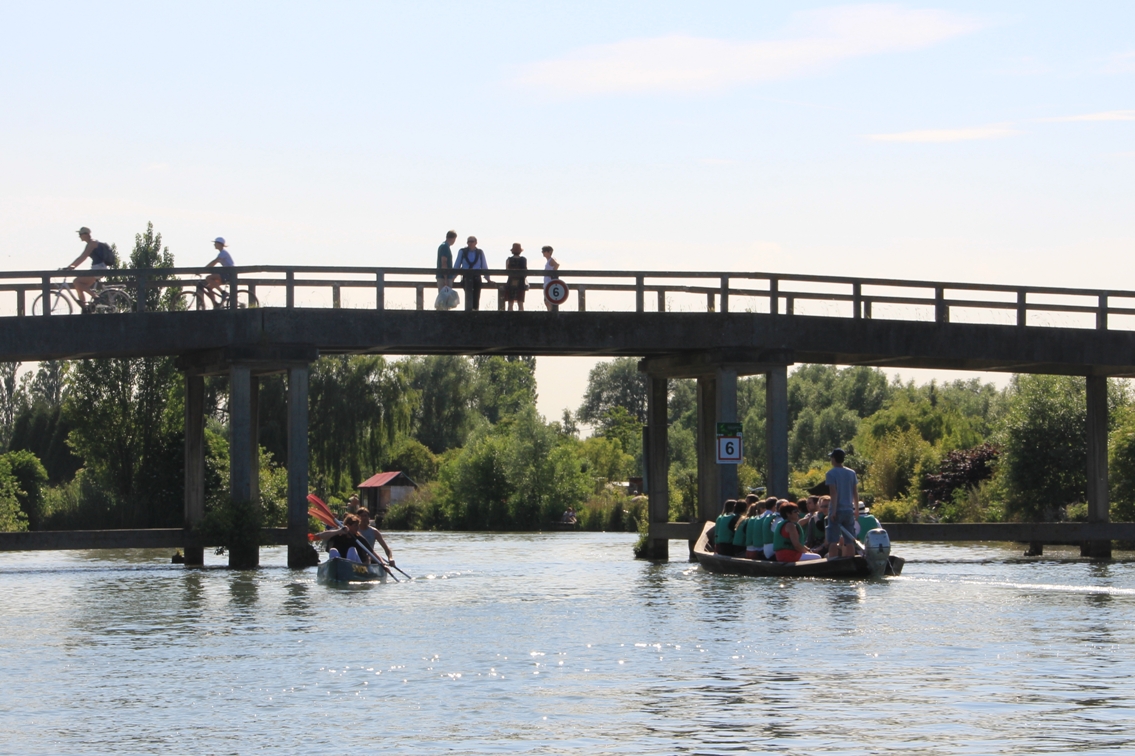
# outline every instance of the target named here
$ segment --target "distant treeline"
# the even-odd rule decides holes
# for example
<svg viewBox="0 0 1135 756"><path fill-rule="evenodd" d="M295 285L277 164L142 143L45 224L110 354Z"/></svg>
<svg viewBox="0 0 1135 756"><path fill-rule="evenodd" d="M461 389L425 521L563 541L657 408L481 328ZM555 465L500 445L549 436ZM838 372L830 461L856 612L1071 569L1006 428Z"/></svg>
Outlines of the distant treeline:
<svg viewBox="0 0 1135 756"><path fill-rule="evenodd" d="M376 471L402 470L421 485L417 493L391 510L385 527L510 530L545 528L570 506L577 508L584 528L635 530L643 521L644 503L609 484L640 475L647 386L633 358L601 363L592 369L582 406L550 422L536 412L535 358L432 356L391 361L377 356L335 356L318 359L310 377L310 480L314 491L335 504ZM1085 380L1077 377L1016 375L1005 390L976 380L920 385L890 380L878 369L803 365L789 375L790 485L795 496L822 481L831 447L847 449L849 466L860 472L862 493L882 520L980 521L1080 519L1086 514ZM44 362L17 380L18 363L0 364L0 491L0 530L98 528L177 527L183 523L183 380L171 357ZM263 378L260 393L261 515L264 525L283 525L286 495L285 385L282 375ZM696 387L694 381L671 381L669 436L671 519L685 520L697 512ZM1129 522L1135 515L1135 407L1126 381L1109 382L1112 518ZM207 508L224 506L228 477L226 379L213 377L206 382ZM765 483L764 378L759 376L738 381L738 409L745 428L745 463L739 467L740 493ZM151 226L136 236L129 267L169 269L175 260ZM154 292L151 309L175 309L176 299ZM589 438L579 438L581 424L593 430Z"/></svg>

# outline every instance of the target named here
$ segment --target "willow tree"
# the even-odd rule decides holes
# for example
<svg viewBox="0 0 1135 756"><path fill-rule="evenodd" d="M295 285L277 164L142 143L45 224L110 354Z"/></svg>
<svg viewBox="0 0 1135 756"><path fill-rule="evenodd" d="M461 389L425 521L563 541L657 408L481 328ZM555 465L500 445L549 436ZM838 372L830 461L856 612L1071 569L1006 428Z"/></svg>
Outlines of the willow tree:
<svg viewBox="0 0 1135 756"><path fill-rule="evenodd" d="M309 444L312 482L321 493L337 495L349 491L366 477L375 472L388 460L399 436L409 431L418 396L410 386L407 366L401 362L390 363L379 356L342 356L323 357L313 365L309 391Z"/></svg>

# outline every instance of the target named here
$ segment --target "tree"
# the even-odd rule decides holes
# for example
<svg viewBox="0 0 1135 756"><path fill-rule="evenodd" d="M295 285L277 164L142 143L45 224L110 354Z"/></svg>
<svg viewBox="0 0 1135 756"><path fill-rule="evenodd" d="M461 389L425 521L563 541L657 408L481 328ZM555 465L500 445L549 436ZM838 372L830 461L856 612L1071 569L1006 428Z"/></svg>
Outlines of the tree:
<svg viewBox="0 0 1135 756"><path fill-rule="evenodd" d="M1003 451L1002 469L1009 513L1031 520L1057 519L1067 504L1084 500L1086 489L1086 413L1085 380L1078 376L1016 375L1010 386L1007 410L996 436Z"/></svg>
<svg viewBox="0 0 1135 756"><path fill-rule="evenodd" d="M583 402L576 414L579 421L591 424L599 423L614 407L622 407L641 424L647 421L647 398L646 375L638 371L638 362L635 358L625 357L595 365L590 372Z"/></svg>
<svg viewBox="0 0 1135 756"><path fill-rule="evenodd" d="M0 364L0 449L7 448L20 407L16 377L20 362L5 362Z"/></svg>
<svg viewBox="0 0 1135 756"><path fill-rule="evenodd" d="M417 397L410 384L405 363L389 363L381 357L365 355L322 357L313 365L309 387L309 446L311 462L311 477L316 488L326 495L337 495L351 490L366 477L380 470L392 449L396 438L408 432Z"/></svg>
<svg viewBox="0 0 1135 756"><path fill-rule="evenodd" d="M955 491L975 488L983 481L992 477L999 452L995 446L986 443L970 449L957 449L949 452L941 464L938 473L926 476L924 493L929 501L951 501Z"/></svg>
<svg viewBox="0 0 1135 756"><path fill-rule="evenodd" d="M0 455L0 532L19 532L28 530L28 518L22 509L18 498L22 493L15 477L12 473L8 460Z"/></svg>
<svg viewBox="0 0 1135 756"><path fill-rule="evenodd" d="M504 418L536 405L535 358L524 357L479 356L474 360L477 376L474 403L482 415L491 423L496 424Z"/></svg>
<svg viewBox="0 0 1135 756"><path fill-rule="evenodd" d="M407 363L410 386L418 395L419 401L413 414L412 435L436 454L464 445L473 424L472 409L475 387L475 374L468 358L457 356L439 356L412 357Z"/></svg>
<svg viewBox="0 0 1135 756"><path fill-rule="evenodd" d="M27 518L29 529L38 530L42 525L44 514L44 491L48 482L47 472L33 453L24 450L12 451L0 456L5 462L17 486L16 499Z"/></svg>

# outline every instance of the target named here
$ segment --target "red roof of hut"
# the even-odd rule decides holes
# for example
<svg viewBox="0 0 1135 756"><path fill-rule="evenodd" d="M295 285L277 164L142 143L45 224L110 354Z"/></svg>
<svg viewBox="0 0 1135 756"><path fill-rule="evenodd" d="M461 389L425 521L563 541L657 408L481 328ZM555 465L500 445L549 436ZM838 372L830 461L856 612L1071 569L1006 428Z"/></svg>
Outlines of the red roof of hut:
<svg viewBox="0 0 1135 756"><path fill-rule="evenodd" d="M416 488L416 483L400 471L386 472L376 474L359 485L358 488L377 488L392 485L411 486Z"/></svg>

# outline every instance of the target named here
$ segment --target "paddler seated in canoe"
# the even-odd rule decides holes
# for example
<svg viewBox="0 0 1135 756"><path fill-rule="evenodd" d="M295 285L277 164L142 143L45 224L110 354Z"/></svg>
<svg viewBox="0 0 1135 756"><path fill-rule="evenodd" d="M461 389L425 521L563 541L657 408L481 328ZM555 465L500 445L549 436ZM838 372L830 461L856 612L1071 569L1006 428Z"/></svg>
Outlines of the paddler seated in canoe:
<svg viewBox="0 0 1135 756"><path fill-rule="evenodd" d="M361 522L357 515L352 514L346 516L343 521L343 527L337 530L329 530L313 535L316 539L328 542L328 551L330 558L345 558L351 561L364 564L369 564L371 559L359 545L360 536L359 529Z"/></svg>
<svg viewBox="0 0 1135 756"><path fill-rule="evenodd" d="M822 556L827 553L826 532L826 520L830 507L830 496L809 497L809 513L801 518L800 523L804 528L804 545ZM816 500L814 510L811 502L812 498Z"/></svg>
<svg viewBox="0 0 1135 756"><path fill-rule="evenodd" d="M785 500L778 508L779 519L773 532L773 545L776 561L781 562L796 562L821 558L815 553L802 544L803 529L799 524L800 510L798 505Z"/></svg>
<svg viewBox="0 0 1135 756"><path fill-rule="evenodd" d="M359 534L366 542L371 551L378 555L375 551L375 544L378 543L383 549L390 564L393 565L394 561L391 550L386 543L381 534L376 528L371 525L371 518L369 510L364 507L360 507L356 512L356 516L360 518Z"/></svg>

